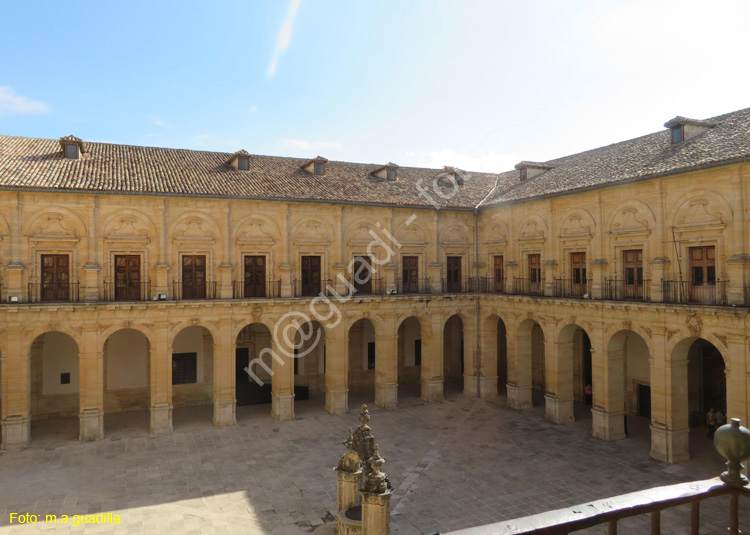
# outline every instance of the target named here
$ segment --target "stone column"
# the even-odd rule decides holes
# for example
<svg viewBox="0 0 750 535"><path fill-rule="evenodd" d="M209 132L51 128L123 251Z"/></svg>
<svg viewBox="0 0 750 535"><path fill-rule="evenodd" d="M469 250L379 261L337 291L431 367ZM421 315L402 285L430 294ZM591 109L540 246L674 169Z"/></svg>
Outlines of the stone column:
<svg viewBox="0 0 750 535"><path fill-rule="evenodd" d="M332 414L341 414L349 412L348 401L348 337L342 322L334 328L327 330L325 339L326 353L325 385L326 393L325 409Z"/></svg>
<svg viewBox="0 0 750 535"><path fill-rule="evenodd" d="M478 369L476 340L477 332L476 317L473 310L471 316L466 318L462 318L463 326L464 367L464 387L463 394L469 397L478 397Z"/></svg>
<svg viewBox="0 0 750 535"><path fill-rule="evenodd" d="M516 409L524 409L533 407L532 398L532 386L531 341L523 347L522 352L519 346L519 325L507 325L507 372L508 376L507 389L507 406Z"/></svg>
<svg viewBox="0 0 750 535"><path fill-rule="evenodd" d="M750 384L750 375L742 363L746 362L747 354L745 347L745 335L727 335L727 342L728 346L726 353L732 356L732 362L726 362L725 376L726 374L726 392L727 412L726 416L728 421L732 418L739 418L744 422L748 422L750 417L750 395L748 394L747 385Z"/></svg>
<svg viewBox="0 0 750 535"><path fill-rule="evenodd" d="M601 440L610 441L625 439L624 423L625 413L624 384L625 349L608 349L603 339L601 329L591 335L592 349L592 375L593 403L592 414L593 436Z"/></svg>
<svg viewBox="0 0 750 535"><path fill-rule="evenodd" d="M397 346L398 330L392 323L390 319L387 325L377 324L375 338L376 343L375 396L375 405L384 408L395 408L398 404L398 390L397 375L398 367ZM386 330L389 332L381 332Z"/></svg>
<svg viewBox="0 0 750 535"><path fill-rule="evenodd" d="M420 325L422 345L421 384L421 399L427 402L439 402L444 400L444 392L443 388L444 382L443 374L444 350L440 316L436 315L421 321Z"/></svg>
<svg viewBox="0 0 750 535"><path fill-rule="evenodd" d="M232 319L222 319L219 323L219 332L218 339L213 341L213 379L214 383L213 394L213 423L217 426L230 426L236 424L236 407L235 358L236 344L232 334Z"/></svg>
<svg viewBox="0 0 750 535"><path fill-rule="evenodd" d="M1 449L14 450L25 448L30 443L30 394L29 389L30 361L27 342L23 336L23 327L19 325L5 327L7 339L6 351L0 355L0 388L2 388L2 412L0 416L2 424L2 438Z"/></svg>
<svg viewBox="0 0 750 535"><path fill-rule="evenodd" d="M150 356L150 433L155 434L167 433L173 431L172 418L172 349L168 321L154 323L154 338Z"/></svg>
<svg viewBox="0 0 750 535"><path fill-rule="evenodd" d="M568 341L563 342L557 341L546 341L545 348L545 368L546 382L545 405L545 419L551 422L560 424L574 422L573 364L574 340L571 336Z"/></svg>
<svg viewBox="0 0 750 535"><path fill-rule="evenodd" d="M287 345L285 341L272 337L271 348L273 353L272 364L272 403L271 414L274 419L281 420L294 419L294 377L293 348ZM292 327L287 325L279 328L274 332L284 333Z"/></svg>
<svg viewBox="0 0 750 535"><path fill-rule="evenodd" d="M591 280L591 297L595 299L601 299L604 295L604 279L608 264L607 260L604 258L595 258L591 264L589 277L587 278Z"/></svg>
<svg viewBox="0 0 750 535"><path fill-rule="evenodd" d="M664 360L663 364L657 359L651 359L652 407L651 442L651 456L659 460L671 463L675 463L689 460L690 456L689 447L689 421L687 393L688 383L688 359L678 360Z"/></svg>
<svg viewBox="0 0 750 535"><path fill-rule="evenodd" d="M360 493L362 505L362 535L390 535L390 490L383 493L374 493L362 492Z"/></svg>
<svg viewBox="0 0 750 535"><path fill-rule="evenodd" d="M650 263L651 291L650 300L653 302L663 302L663 280L675 280L679 275L669 273L670 260L666 257L656 257Z"/></svg>
<svg viewBox="0 0 750 535"><path fill-rule="evenodd" d="M97 254L98 244L98 232L97 228L98 218L98 210L99 202L98 198L94 197L89 219L88 232L88 249L87 254L88 260L83 267L84 274L83 295L83 300L87 302L95 302L100 299L99 282L99 273L101 270L101 266L98 262Z"/></svg>
<svg viewBox="0 0 750 535"><path fill-rule="evenodd" d="M491 320L483 317L482 321L480 341L481 345L481 362L480 387L479 397L489 399L498 397L497 384L498 380L497 367L497 320Z"/></svg>
<svg viewBox="0 0 750 535"><path fill-rule="evenodd" d="M555 280L558 276L559 268L557 260L553 259L544 260L542 257L542 277L544 281L543 295L548 296L555 296Z"/></svg>
<svg viewBox="0 0 750 535"><path fill-rule="evenodd" d="M103 348L99 343L97 325L88 325L83 328L79 360L79 401L80 405L79 414L79 441L92 441L102 439L104 435L103 422L104 408L103 401L104 395Z"/></svg>

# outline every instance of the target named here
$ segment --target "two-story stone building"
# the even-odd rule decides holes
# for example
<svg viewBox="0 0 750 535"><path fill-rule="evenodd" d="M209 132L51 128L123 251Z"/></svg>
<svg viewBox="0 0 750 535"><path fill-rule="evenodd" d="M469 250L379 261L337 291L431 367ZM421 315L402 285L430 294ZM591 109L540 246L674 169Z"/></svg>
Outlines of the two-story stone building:
<svg viewBox="0 0 750 535"><path fill-rule="evenodd" d="M241 150L233 154L91 143L69 136L57 140L0 136L0 326L0 408L3 448L25 447L33 437L33 421L78 415L80 440L103 438L105 413L148 409L151 433L171 432L174 406L213 405L214 425L235 425L237 404L270 401L274 418L294 418L294 401L320 395L330 413L347 412L349 391L371 392L377 405L396 408L399 395L415 391L427 402L441 402L445 383L458 384L468 396L507 396L509 406L521 409L543 402L548 420L562 424L572 421L590 386L592 434L606 441L625 438L625 415L650 417L651 455L671 463L689 458L689 432L712 406L747 421L750 410L748 370L748 181L750 177L750 108L704 121L675 118L654 134L551 161L518 163L515 170L494 175L447 168L443 170L260 156Z"/></svg>

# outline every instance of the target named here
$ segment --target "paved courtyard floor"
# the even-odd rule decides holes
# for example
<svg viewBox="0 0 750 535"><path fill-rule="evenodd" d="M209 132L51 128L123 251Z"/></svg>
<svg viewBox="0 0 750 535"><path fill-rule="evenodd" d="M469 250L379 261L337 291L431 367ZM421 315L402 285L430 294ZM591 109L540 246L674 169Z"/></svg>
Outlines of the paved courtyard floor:
<svg viewBox="0 0 750 535"><path fill-rule="evenodd" d="M105 440L91 443L77 443L77 419L33 422L31 446L27 450L0 455L0 533L86 533L289 534L330 531L335 514L336 478L333 468L342 454L348 427L356 427L359 404L372 398L363 394L353 394L348 415L327 415L321 398L296 403L296 420L278 423L269 417L269 405L237 408L238 425L226 429L211 426L211 407L175 409L173 434L157 436L147 435L148 415L145 411L110 415L105 418ZM697 433L693 438L697 458L675 466L649 458L648 422L632 417L628 419L630 439L609 444L590 437L591 414L582 406L577 408L578 421L567 426L545 423L542 406L521 412L506 408L504 396L495 400L470 399L449 388L444 403L424 404L413 389L402 389L399 409L383 410L369 404L372 427L394 487L392 503L392 532L400 534L432 534L505 520L660 485L714 477L724 469L709 440ZM703 503L701 534L726 533L728 497ZM44 514L71 515L109 512L120 516L120 524L78 525L44 522ZM683 508L662 515L662 533L689 533L689 511ZM620 533L649 533L646 518L621 523ZM10 513L41 514L40 523L22 525L9 523ZM741 524L750 531L750 500L740 500ZM580 533L607 533L604 527Z"/></svg>

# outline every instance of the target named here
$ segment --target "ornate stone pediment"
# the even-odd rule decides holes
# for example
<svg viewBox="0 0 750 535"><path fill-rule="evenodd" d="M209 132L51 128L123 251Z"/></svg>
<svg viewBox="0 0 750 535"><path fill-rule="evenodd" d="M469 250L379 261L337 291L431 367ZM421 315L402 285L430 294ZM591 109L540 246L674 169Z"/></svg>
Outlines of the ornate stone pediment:
<svg viewBox="0 0 750 535"><path fill-rule="evenodd" d="M631 206L625 208L618 212L612 222L611 231L614 234L623 234L650 233L648 218L643 214L639 213L640 211L636 208Z"/></svg>
<svg viewBox="0 0 750 535"><path fill-rule="evenodd" d="M295 243L330 244L330 239L325 229L321 223L316 221L308 221L299 227L295 233L294 238Z"/></svg>
<svg viewBox="0 0 750 535"><path fill-rule="evenodd" d="M237 233L236 242L244 244L255 243L270 244L274 244L275 241L272 233L265 230L267 226L265 221L258 219L253 219L243 224L241 230Z"/></svg>
<svg viewBox="0 0 750 535"><path fill-rule="evenodd" d="M573 214L565 220L561 229L561 237L566 238L578 238L582 237L587 238L591 238L592 232L592 227L584 221L583 215L577 214Z"/></svg>
<svg viewBox="0 0 750 535"><path fill-rule="evenodd" d="M36 221L36 225L33 226L30 233L30 238L34 240L65 241L76 241L80 238L73 224L69 224L65 215L61 213L49 213Z"/></svg>
<svg viewBox="0 0 750 535"><path fill-rule="evenodd" d="M174 232L174 239L178 241L205 242L214 242L214 234L208 223L203 218L196 216L191 216L182 221L177 227Z"/></svg>

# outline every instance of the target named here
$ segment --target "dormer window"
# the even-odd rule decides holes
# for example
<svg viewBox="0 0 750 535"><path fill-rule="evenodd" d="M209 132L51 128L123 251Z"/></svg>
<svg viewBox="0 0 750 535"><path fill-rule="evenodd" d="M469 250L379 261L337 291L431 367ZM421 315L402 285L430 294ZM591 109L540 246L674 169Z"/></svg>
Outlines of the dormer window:
<svg viewBox="0 0 750 535"><path fill-rule="evenodd" d="M519 170L520 177L520 181L524 181L527 180L528 175L527 173L527 169L525 168L523 168Z"/></svg>
<svg viewBox="0 0 750 535"><path fill-rule="evenodd" d="M245 171L249 170L249 163L252 155L243 149L241 149L233 154L227 162L227 164L238 170Z"/></svg>
<svg viewBox="0 0 750 535"><path fill-rule="evenodd" d="M64 153L66 159L78 159L79 155L79 150L77 144L70 143L64 145Z"/></svg>
<svg viewBox="0 0 750 535"><path fill-rule="evenodd" d="M249 158L247 157L239 157L237 160L238 166L238 170L240 170L245 171L249 169Z"/></svg>
<svg viewBox="0 0 750 535"><path fill-rule="evenodd" d="M314 175L321 176L325 175L325 164L322 162L315 162L314 167Z"/></svg>
<svg viewBox="0 0 750 535"><path fill-rule="evenodd" d="M681 143L684 139L684 125L680 124L670 128L671 132L671 143L676 144Z"/></svg>
<svg viewBox="0 0 750 535"><path fill-rule="evenodd" d="M554 166L546 163L526 161L518 162L515 167L519 172L519 180L522 182L540 175L554 168Z"/></svg>
<svg viewBox="0 0 750 535"><path fill-rule="evenodd" d="M387 171L387 180L390 181L395 181L396 179L396 169L394 168L388 168Z"/></svg>

